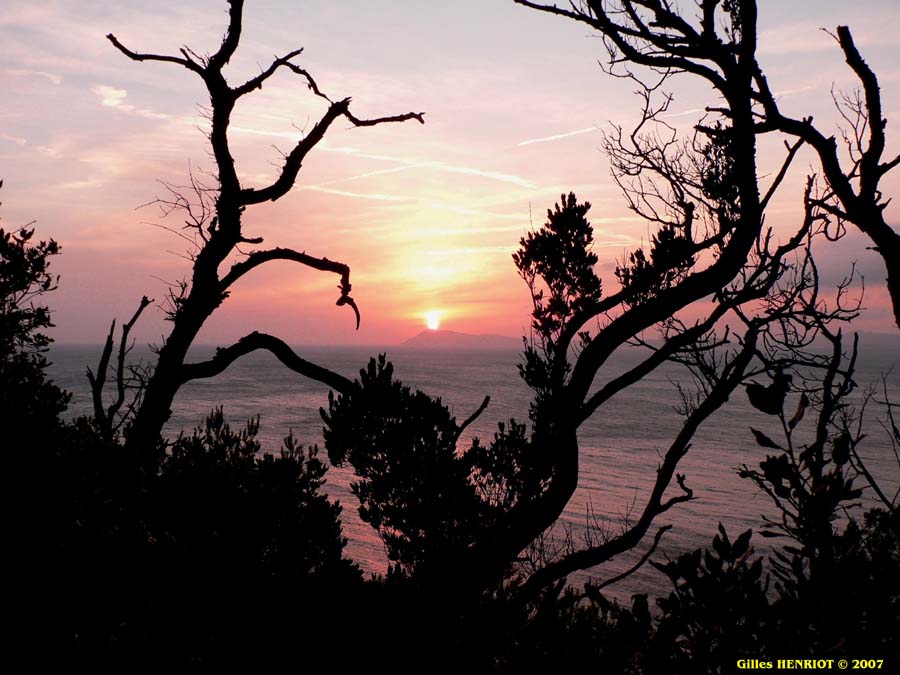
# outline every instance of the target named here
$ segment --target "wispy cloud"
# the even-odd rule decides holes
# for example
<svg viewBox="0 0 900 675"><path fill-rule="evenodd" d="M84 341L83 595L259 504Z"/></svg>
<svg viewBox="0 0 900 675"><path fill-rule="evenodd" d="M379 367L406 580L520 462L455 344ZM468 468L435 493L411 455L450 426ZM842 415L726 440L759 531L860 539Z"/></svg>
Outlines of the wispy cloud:
<svg viewBox="0 0 900 675"><path fill-rule="evenodd" d="M377 176L397 173L410 170L422 166L418 164L406 164L399 166L386 169L375 170L347 177L332 180L321 183L321 185L325 186L343 183Z"/></svg>
<svg viewBox="0 0 900 675"><path fill-rule="evenodd" d="M356 192L334 189L326 186L327 184L309 185L301 186L300 189L336 195L345 197L378 201L417 203L426 208L440 210L470 216L487 219L514 220L522 220L522 215L495 213L459 205L450 204L443 202L424 200L418 197L403 195L395 195L379 193Z"/></svg>
<svg viewBox="0 0 900 675"><path fill-rule="evenodd" d="M321 150L343 154L365 159L398 163L400 166L384 170L378 170L335 180L329 181L328 185L365 178L376 175L399 172L411 169L424 169L447 173L475 176L534 190L536 186L532 181L516 175L468 166L461 166L433 160L423 160L385 155L360 152L356 148L344 147L332 147L324 146Z"/></svg>
<svg viewBox="0 0 900 675"><path fill-rule="evenodd" d="M773 95L777 98L782 98L809 91L817 89L814 85L808 85L789 89L775 91Z"/></svg>
<svg viewBox="0 0 900 675"><path fill-rule="evenodd" d="M371 171L356 175L330 181L323 185L332 185L376 176L389 174L416 169L424 169L448 173L474 176L511 184L521 187L530 189L536 187L533 182L515 175L481 169L474 167L452 165L437 161L423 161L419 162L405 163L400 166L387 169ZM358 155L367 158L395 161L404 161L398 159L369 155Z"/></svg>
<svg viewBox="0 0 900 675"><path fill-rule="evenodd" d="M472 246L438 249L432 249L424 252L424 256L437 257L464 256L473 254L494 253L514 253L517 249L517 245L511 245L501 246L493 245L485 245L481 246Z"/></svg>
<svg viewBox="0 0 900 675"><path fill-rule="evenodd" d="M508 174L500 172L485 170L473 167L458 166L446 164L441 162L423 162L410 168L425 168L443 172L481 177L496 181L507 183L526 188L535 188L535 184L531 181L513 174Z"/></svg>
<svg viewBox="0 0 900 675"><path fill-rule="evenodd" d="M694 115L702 113L706 113L706 108L691 108L682 111L665 113L660 116L663 118L673 118Z"/></svg>
<svg viewBox="0 0 900 675"><path fill-rule="evenodd" d="M21 146L27 145L27 140L23 137L8 135L10 134L0 133L0 141L5 141Z"/></svg>
<svg viewBox="0 0 900 675"><path fill-rule="evenodd" d="M157 112L144 108L139 108L131 104L125 102L128 94L127 90L123 89L119 89L108 85L100 84L92 87L91 91L100 98L100 104L105 107L109 107L124 112L151 119L167 120L171 117L166 114Z"/></svg>
<svg viewBox="0 0 900 675"><path fill-rule="evenodd" d="M331 146L324 144L317 148L322 151L350 156L362 159L395 163L399 166L382 169L378 169L331 180L319 184L320 187L336 185L382 175L386 175L416 169L421 169L460 175L468 175L505 183L532 190L537 186L531 181L518 175L483 169L477 167L456 165L434 160L424 160L363 152L359 148L347 146ZM287 139L296 141L303 137L300 131L280 131L230 125L229 130L237 133ZM121 108L115 101L108 103L104 101L103 105L114 105ZM112 94L115 96L123 90L115 90Z"/></svg>
<svg viewBox="0 0 900 675"><path fill-rule="evenodd" d="M331 146L326 139L318 148L319 150L327 152L352 155L361 153L361 149L350 146Z"/></svg>
<svg viewBox="0 0 900 675"><path fill-rule="evenodd" d="M57 159L63 156L64 152L60 148L53 145L40 145L36 147L36 148L39 153L44 156L53 159Z"/></svg>
<svg viewBox="0 0 900 675"><path fill-rule="evenodd" d="M38 70L18 69L9 69L5 71L10 75L21 77L39 77L47 80L55 85L59 85L63 82L63 77L59 75L50 72Z"/></svg>
<svg viewBox="0 0 900 675"><path fill-rule="evenodd" d="M500 214L482 210L448 204L440 202L425 202L428 207L460 214L465 215L496 219L521 221L523 216L514 214Z"/></svg>
<svg viewBox="0 0 900 675"><path fill-rule="evenodd" d="M106 85L97 85L92 88L93 93L100 97L101 105L109 107L120 107L127 96L127 90L119 89Z"/></svg>
<svg viewBox="0 0 900 675"><path fill-rule="evenodd" d="M526 140L516 144L520 147L538 143L550 142L578 135L594 132L600 130L604 125L598 126L594 126L569 132L538 138Z"/></svg>
<svg viewBox="0 0 900 675"><path fill-rule="evenodd" d="M98 179L93 178L86 180L81 180L64 182L57 185L58 189L67 190L78 190L102 187L103 183Z"/></svg>
<svg viewBox="0 0 900 675"><path fill-rule="evenodd" d="M364 193L344 191L317 185L305 185L299 189L326 193L348 197L380 201L403 202L416 201L416 198L404 196L383 194L379 193Z"/></svg>

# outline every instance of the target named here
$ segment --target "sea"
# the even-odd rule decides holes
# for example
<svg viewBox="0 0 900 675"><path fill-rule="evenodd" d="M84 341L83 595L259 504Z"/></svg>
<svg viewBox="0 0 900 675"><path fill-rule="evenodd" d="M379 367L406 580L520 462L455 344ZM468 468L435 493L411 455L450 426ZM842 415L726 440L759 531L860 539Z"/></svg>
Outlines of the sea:
<svg viewBox="0 0 900 675"><path fill-rule="evenodd" d="M676 410L681 400L676 384L692 387L689 374L679 365L667 364L608 401L579 429L580 461L579 487L551 535L559 545L582 545L587 538L618 533L641 514L663 455L684 420ZM721 522L732 539L747 529L759 530L764 518L777 515L768 497L736 473L741 465L757 466L768 452L754 441L750 426L779 440L781 426L778 419L751 408L742 387L700 428L679 468L696 499L678 505L656 520L658 526L671 524L652 559L662 562L684 552L709 545ZM488 443L499 423L511 418L526 422L531 392L517 374L522 354L510 349L441 350L392 346L386 347L303 346L294 348L302 356L353 379L371 356L384 352L395 367L395 377L427 394L440 397L460 421L467 418L488 394L490 406L466 429L463 440L476 436ZM260 417L259 437L266 451L277 452L289 431L302 443L323 448L320 408L327 405L328 388L288 370L267 352L248 354L214 379L192 381L181 389L165 432L171 437L198 426L209 412L220 405L234 428L250 418ZM866 388L874 388L874 397L865 408L863 458L886 494L893 497L900 485L900 465L885 429L884 384L900 402L900 339L896 335L864 334L857 366L855 405L859 406ZM326 492L341 503L344 532L349 541L346 553L367 572L380 573L386 570L387 558L378 534L359 519L356 499L351 492L352 468L331 467L327 475ZM51 349L49 375L73 396L67 415L73 417L91 413L91 399L85 371L99 360L100 346L54 344ZM668 595L670 582L649 564L642 569L605 590L612 597L627 604L633 594ZM645 553L655 530L651 530L642 546L599 567L571 576L568 582L576 587L589 580L601 582L629 569ZM595 387L639 362L643 352L630 347L617 351L595 381ZM755 554L767 556L773 541L753 536ZM198 346L191 352L191 361L209 358L215 348ZM809 439L813 423L811 414L794 433ZM137 347L132 353L133 360L151 360L151 351ZM868 489L855 513L875 502ZM795 407L798 394L791 394L785 408Z"/></svg>

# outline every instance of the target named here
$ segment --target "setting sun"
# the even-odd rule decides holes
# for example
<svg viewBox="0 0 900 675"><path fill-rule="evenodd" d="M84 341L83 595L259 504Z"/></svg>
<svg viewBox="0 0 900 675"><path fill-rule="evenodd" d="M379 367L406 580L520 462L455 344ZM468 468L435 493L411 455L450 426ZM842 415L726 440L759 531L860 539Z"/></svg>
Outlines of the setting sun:
<svg viewBox="0 0 900 675"><path fill-rule="evenodd" d="M431 330L437 330L440 325L441 316L441 312L437 310L432 310L425 312L424 316L425 316L427 328Z"/></svg>

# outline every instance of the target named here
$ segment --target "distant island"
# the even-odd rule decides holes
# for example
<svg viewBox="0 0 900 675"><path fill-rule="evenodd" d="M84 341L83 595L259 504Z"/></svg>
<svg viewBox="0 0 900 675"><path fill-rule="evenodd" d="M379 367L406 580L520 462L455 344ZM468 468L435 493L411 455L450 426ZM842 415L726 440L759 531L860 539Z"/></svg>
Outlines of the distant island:
<svg viewBox="0 0 900 675"><path fill-rule="evenodd" d="M400 344L405 347L428 348L477 349L516 349L521 348L521 339L493 334L469 334L446 330L426 329Z"/></svg>

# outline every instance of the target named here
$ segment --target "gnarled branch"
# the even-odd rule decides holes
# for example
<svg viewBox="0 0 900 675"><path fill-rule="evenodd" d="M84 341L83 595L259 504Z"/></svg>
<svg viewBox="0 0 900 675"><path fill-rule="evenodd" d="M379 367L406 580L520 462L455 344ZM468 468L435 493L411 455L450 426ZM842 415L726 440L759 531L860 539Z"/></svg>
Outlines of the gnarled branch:
<svg viewBox="0 0 900 675"><path fill-rule="evenodd" d="M597 585L585 588L585 596L595 598L599 596L599 591L605 588L621 581L639 570L650 558L655 552L664 534L674 527L670 524L658 529L654 537L652 544L636 563L626 570L608 579Z"/></svg>
<svg viewBox="0 0 900 675"><path fill-rule="evenodd" d="M143 296L136 311L132 317L122 328L121 339L117 356L117 397L114 403L109 406L107 413L107 418L111 421L121 408L125 400L125 383L123 374L125 369L125 359L130 349L128 343L128 339L130 332L142 313L153 301L145 296Z"/></svg>
<svg viewBox="0 0 900 675"><path fill-rule="evenodd" d="M760 67L756 63L753 79L757 89L753 95L762 105L765 113L763 121L756 125L757 133L778 131L800 138L814 148L822 165L824 175L841 208L823 207L854 224L873 241L887 268L887 287L892 300L895 321L900 328L900 276L895 270L900 269L900 234L885 221L884 209L887 204L882 198L878 183L886 173L900 164L900 157L881 162L885 147L885 121L882 117L882 106L880 90L877 78L856 47L849 28L838 25L836 38L845 56L846 61L861 83L865 99L864 109L860 107L860 116L849 142L852 162L850 170L842 166L835 137L825 135L813 125L812 118L796 119L783 115ZM868 141L863 148L862 133L867 124L869 131Z"/></svg>
<svg viewBox="0 0 900 675"><path fill-rule="evenodd" d="M536 592L541 588L578 570L596 566L634 547L644 536L656 517L676 504L692 499L692 491L685 485L683 476L675 475L678 464L689 448L691 440L701 424L724 403L741 382L746 368L754 356L756 343L756 334L751 328L745 337L744 346L727 367L727 371L705 399L686 419L681 430L667 451L659 468L652 492L638 521L622 534L601 544L571 553L535 572L523 585L522 592L527 595ZM663 502L663 497L674 476L683 492Z"/></svg>
<svg viewBox="0 0 900 675"><path fill-rule="evenodd" d="M376 118L364 119L356 117L348 110L343 114L354 126L361 127L373 126L384 123L394 123L407 121L413 119L417 120L421 124L425 123L424 117L425 113L421 112L416 113L412 112L399 115L388 116Z"/></svg>
<svg viewBox="0 0 900 675"><path fill-rule="evenodd" d="M136 311L128 322L123 324L120 343L117 355L116 383L117 393L116 399L105 409L103 405L103 393L114 344L114 337L116 321L113 320L98 364L96 374L88 367L87 374L91 389L95 420L105 438L110 439L121 424L117 425L115 419L125 401L126 394L125 371L125 359L131 348L128 343L128 338L131 330L146 307L154 301L143 296Z"/></svg>
<svg viewBox="0 0 900 675"><path fill-rule="evenodd" d="M205 68L187 56L179 57L146 53L140 53L132 51L126 47L110 32L106 37L117 49L129 58L135 61L153 61L173 63L180 65L194 72L203 76Z"/></svg>
<svg viewBox="0 0 900 675"><path fill-rule="evenodd" d="M341 294L336 304L340 306L349 305L355 313L357 330L361 319L359 310L354 300L349 294L352 288L349 280L350 268L346 264L324 258L318 258L287 248L276 248L251 253L243 260L233 265L230 271L221 279L220 286L222 293L226 292L229 287L246 273L264 263L275 260L285 260L299 263L317 270L331 272L341 275L341 282L339 286Z"/></svg>
<svg viewBox="0 0 900 675"><path fill-rule="evenodd" d="M226 65L236 50L239 42L242 29L242 24L243 0L228 0L230 6L229 13L229 23L219 49L214 55L209 58L209 67L214 70L221 71L222 67Z"/></svg>
<svg viewBox="0 0 900 675"><path fill-rule="evenodd" d="M208 361L182 364L179 374L181 385L192 380L213 377L221 373L239 357L261 349L269 351L284 365L296 373L325 384L340 393L347 394L351 390L352 382L343 376L328 369L301 358L282 340L271 335L257 332L253 332L229 347L217 349L213 358Z"/></svg>
<svg viewBox="0 0 900 675"><path fill-rule="evenodd" d="M276 58L270 65L257 76L252 78L243 84L233 89L233 92L236 97L240 97L256 89L261 88L263 83L275 73L282 66L297 68L289 61L303 52L303 48L298 48L281 57Z"/></svg>
<svg viewBox="0 0 900 675"><path fill-rule="evenodd" d="M399 122L415 119L424 124L424 113L408 113L371 119L360 119L349 112L350 97L332 103L326 112L305 137L301 139L286 157L281 172L276 180L268 186L260 189L248 188L241 190L240 200L243 205L248 205L277 200L283 196L292 188L304 160L307 155L322 139L333 122L340 117L346 117L355 127L373 126L384 123ZM318 90L311 78L308 78L312 89L324 97Z"/></svg>
<svg viewBox="0 0 900 675"><path fill-rule="evenodd" d="M601 32L621 55L616 57L611 48L610 60L612 64L625 61L664 71L685 71L701 76L724 93L728 87L726 79L717 69L696 62L703 59L713 63L720 69L727 64L728 51L704 34L703 39L693 28L660 2L643 3L654 15L655 20L677 30L681 35L677 41L653 31L633 10L628 13L632 26L615 22L600 2L587 2L588 10L567 9L526 0L513 0L517 4L541 11L569 18L588 25ZM629 7L631 3L622 3Z"/></svg>
<svg viewBox="0 0 900 675"><path fill-rule="evenodd" d="M482 402L476 410L457 427L456 437L457 441L467 427L473 423L484 411L488 406L490 402L490 396L485 396Z"/></svg>

